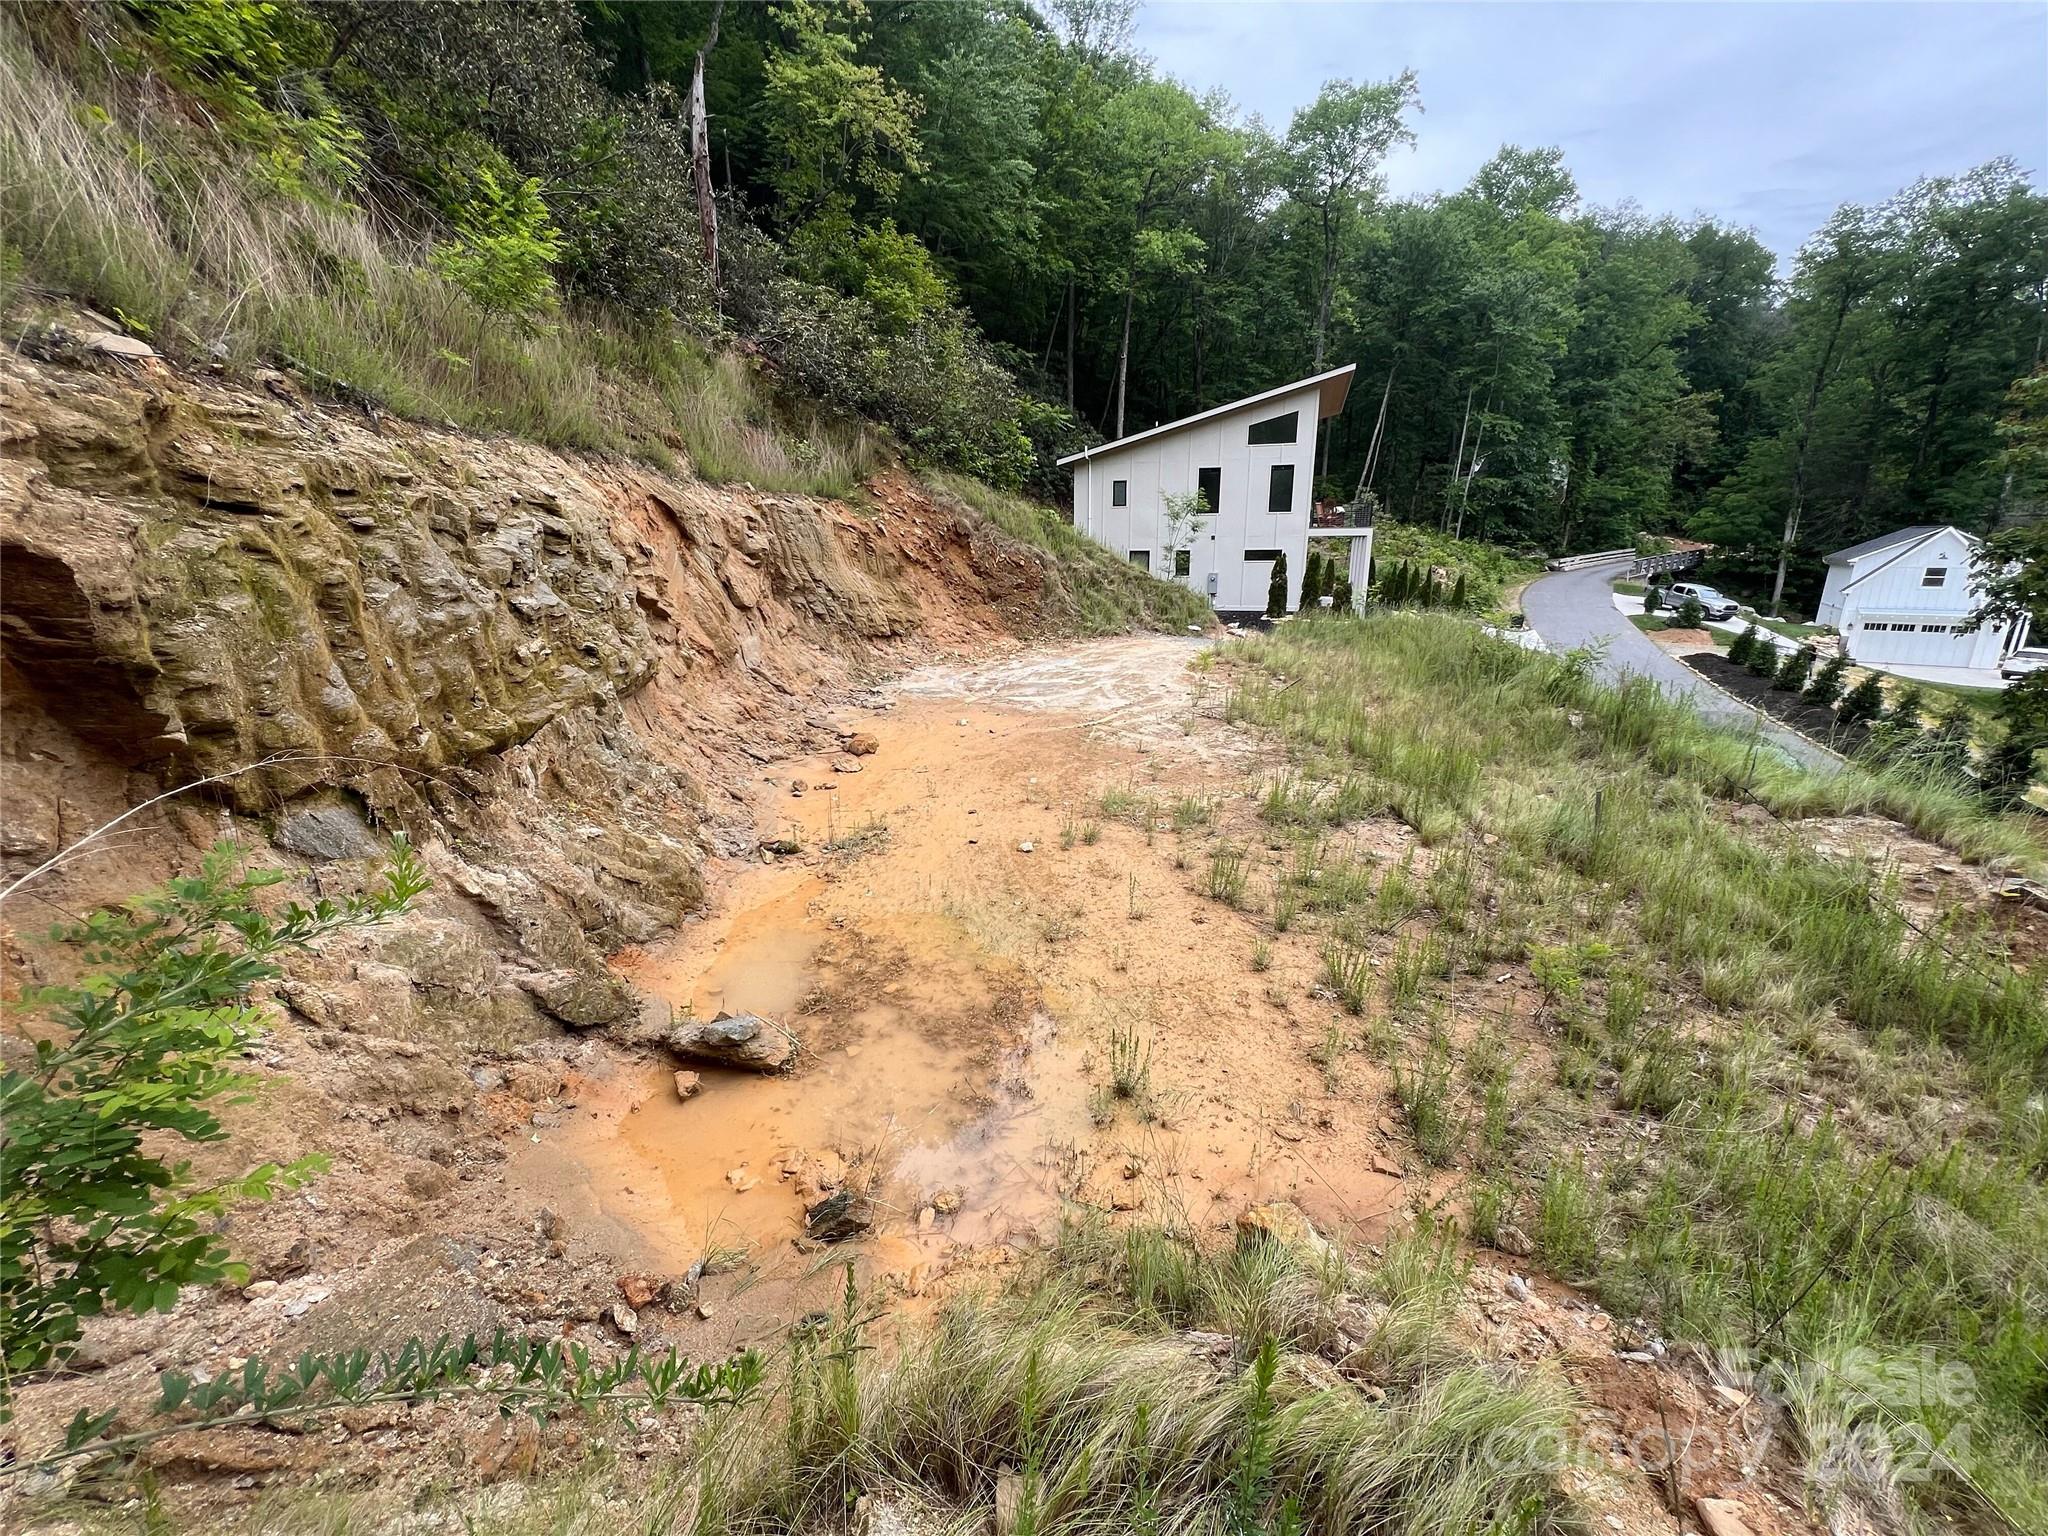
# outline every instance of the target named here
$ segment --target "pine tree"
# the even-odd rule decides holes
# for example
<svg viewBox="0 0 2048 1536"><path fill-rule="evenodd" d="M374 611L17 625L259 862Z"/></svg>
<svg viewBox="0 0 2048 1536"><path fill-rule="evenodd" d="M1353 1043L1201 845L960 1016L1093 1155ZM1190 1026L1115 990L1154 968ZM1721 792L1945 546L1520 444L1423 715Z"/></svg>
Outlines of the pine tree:
<svg viewBox="0 0 2048 1536"><path fill-rule="evenodd" d="M1801 646L1786 655L1778 667L1772 683L1775 688L1790 692L1796 692L1802 689L1811 672L1816 652L1809 646Z"/></svg>
<svg viewBox="0 0 2048 1536"><path fill-rule="evenodd" d="M1874 672L1866 672L1861 680L1846 694L1836 711L1838 724L1846 727L1877 720L1883 713L1884 703L1881 676Z"/></svg>
<svg viewBox="0 0 2048 1536"><path fill-rule="evenodd" d="M1773 677L1779 664L1779 652L1773 641L1766 634L1758 633L1755 646L1746 664L1748 672L1761 679L1769 679Z"/></svg>
<svg viewBox="0 0 2048 1536"><path fill-rule="evenodd" d="M1910 726L1915 730L1923 729L1924 693L1917 685L1909 684L1902 688L1892 702L1888 718L1901 724Z"/></svg>
<svg viewBox="0 0 2048 1536"><path fill-rule="evenodd" d="M1730 663L1739 666L1748 666L1758 645L1764 643L1757 627L1752 623L1735 637L1728 649L1727 658Z"/></svg>
<svg viewBox="0 0 2048 1536"><path fill-rule="evenodd" d="M1847 658L1837 653L1815 672L1803 691L1803 697L1808 702L1825 706L1834 704L1842 695L1847 664Z"/></svg>
<svg viewBox="0 0 2048 1536"><path fill-rule="evenodd" d="M1266 617L1281 617L1287 612L1288 573L1285 552L1281 551L1273 563L1269 584L1266 613Z"/></svg>
<svg viewBox="0 0 2048 1536"><path fill-rule="evenodd" d="M1315 551L1311 550L1306 554L1299 606L1303 612L1313 611L1318 605L1322 586L1322 560Z"/></svg>
<svg viewBox="0 0 2048 1536"><path fill-rule="evenodd" d="M1652 585L1646 588L1643 599L1643 612L1647 615L1654 615L1661 606L1661 594L1656 586Z"/></svg>

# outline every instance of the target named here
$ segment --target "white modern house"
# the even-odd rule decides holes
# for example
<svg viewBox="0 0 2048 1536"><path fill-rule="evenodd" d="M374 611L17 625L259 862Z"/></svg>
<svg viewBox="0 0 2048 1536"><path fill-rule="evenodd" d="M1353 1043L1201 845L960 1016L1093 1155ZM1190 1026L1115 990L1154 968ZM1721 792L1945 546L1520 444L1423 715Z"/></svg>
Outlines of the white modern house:
<svg viewBox="0 0 2048 1536"><path fill-rule="evenodd" d="M2027 641L2027 622L2011 626L1989 624L1967 633L1963 626L1984 600L1973 566L1982 541L1951 526L1912 526L1839 550L1827 556L1827 575L1815 622L1837 628L1849 659L1876 667L1889 665L1990 669Z"/></svg>
<svg viewBox="0 0 2048 1536"><path fill-rule="evenodd" d="M1349 572L1354 594L1365 594L1373 533L1370 525L1312 527L1312 489L1319 423L1343 410L1356 365L1348 365L1067 456L1057 462L1075 470L1074 521L1078 529L1162 578L1176 580L1207 596L1225 619L1257 617L1265 612L1273 564L1285 555L1289 613L1298 607L1309 538L1343 540L1350 544ZM1203 494L1208 513L1181 524L1168 517L1168 495Z"/></svg>

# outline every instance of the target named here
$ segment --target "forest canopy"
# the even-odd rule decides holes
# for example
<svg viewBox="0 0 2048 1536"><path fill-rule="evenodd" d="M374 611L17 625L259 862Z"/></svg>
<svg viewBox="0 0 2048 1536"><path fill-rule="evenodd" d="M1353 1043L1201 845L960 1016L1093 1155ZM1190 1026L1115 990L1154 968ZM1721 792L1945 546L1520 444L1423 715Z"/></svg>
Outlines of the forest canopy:
<svg viewBox="0 0 2048 1536"><path fill-rule="evenodd" d="M1506 144L1460 190L1412 199L1387 194L1385 161L1422 134L1429 84L1387 60L1320 84L1283 126L1167 78L1135 48L1129 0L922 4L909 0L379 2L375 0L134 0L164 71L221 108L287 194L352 201L434 237L434 268L514 328L542 328L571 309L742 342L806 398L886 424L915 459L1063 498L1057 455L1347 361L1359 367L1348 411L1330 426L1318 491L1336 500L1371 494L1382 516L1521 547L1561 550L1625 545L1638 532L1687 532L1719 544L1729 581L1766 584L1788 526L1806 576L1818 580L1813 554L1909 522L1987 530L2027 509L2000 435L2042 359L2048 300L2048 200L2007 160L1913 184L1879 207L1844 206L1802 249L1785 281L1754 233L1711 220L1585 203L1559 150ZM711 199L701 210L693 194L692 124L699 99Z"/></svg>

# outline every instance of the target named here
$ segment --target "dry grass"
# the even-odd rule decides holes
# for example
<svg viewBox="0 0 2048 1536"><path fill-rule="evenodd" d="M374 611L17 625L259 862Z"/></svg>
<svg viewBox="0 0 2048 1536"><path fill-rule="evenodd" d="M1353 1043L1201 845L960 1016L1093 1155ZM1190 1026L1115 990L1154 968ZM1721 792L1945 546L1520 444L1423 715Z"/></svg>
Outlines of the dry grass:
<svg viewBox="0 0 2048 1536"><path fill-rule="evenodd" d="M34 55L14 16L0 15L0 305L18 310L59 296L94 306L180 360L287 366L324 394L374 403L399 415L533 438L556 447L625 450L665 464L685 451L701 475L774 489L845 495L873 466L876 450L863 429L776 410L738 359L711 350L676 326L621 326L593 313L563 313L534 328L486 312L429 268L426 236L376 220L351 203L273 187L184 101L176 112L149 80L99 100Z"/></svg>

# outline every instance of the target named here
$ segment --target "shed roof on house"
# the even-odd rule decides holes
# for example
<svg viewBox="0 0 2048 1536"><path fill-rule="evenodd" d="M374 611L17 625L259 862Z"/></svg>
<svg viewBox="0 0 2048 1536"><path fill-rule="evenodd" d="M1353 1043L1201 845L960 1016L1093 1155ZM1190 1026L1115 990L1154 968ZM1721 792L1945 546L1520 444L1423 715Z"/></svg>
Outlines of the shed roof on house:
<svg viewBox="0 0 2048 1536"><path fill-rule="evenodd" d="M1203 411L1193 415L1086 449L1056 460L1061 467L1149 439L1178 431L1313 386L1319 387L1320 397L1318 419L1327 419L1343 410L1356 364L1347 365Z"/></svg>
<svg viewBox="0 0 2048 1536"><path fill-rule="evenodd" d="M1944 525L1914 525L1872 538L1829 554L1825 558L1827 564L1846 563L1897 545L1919 540L1941 531Z"/></svg>

